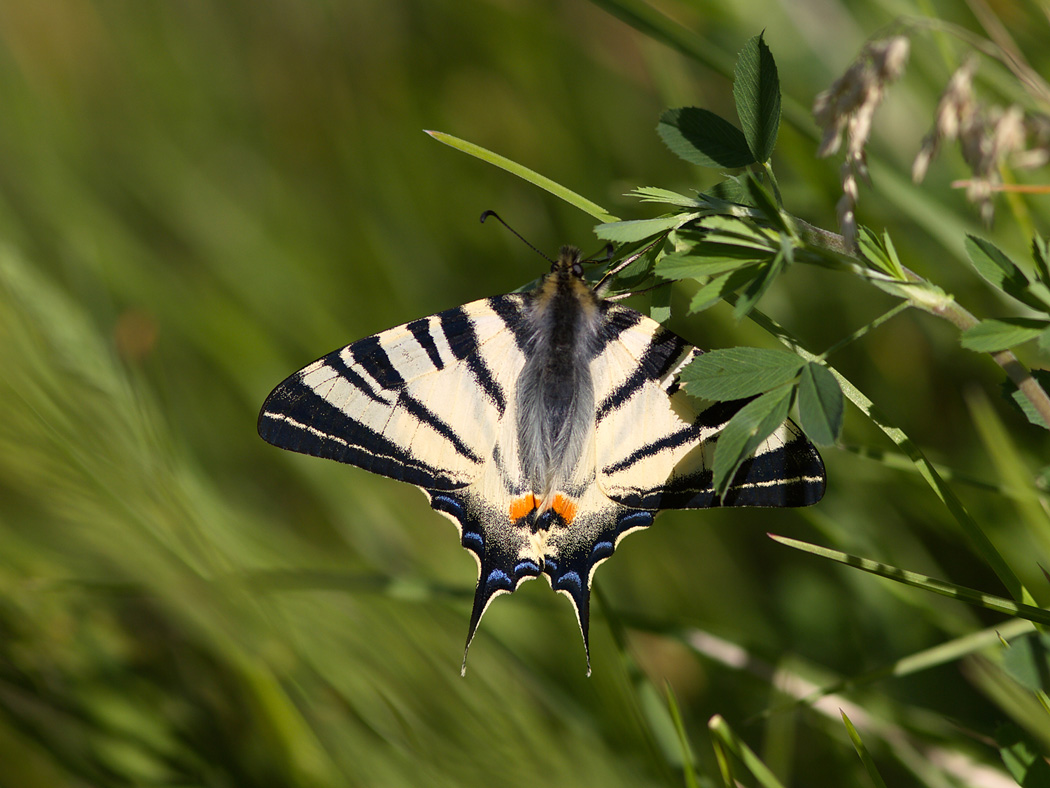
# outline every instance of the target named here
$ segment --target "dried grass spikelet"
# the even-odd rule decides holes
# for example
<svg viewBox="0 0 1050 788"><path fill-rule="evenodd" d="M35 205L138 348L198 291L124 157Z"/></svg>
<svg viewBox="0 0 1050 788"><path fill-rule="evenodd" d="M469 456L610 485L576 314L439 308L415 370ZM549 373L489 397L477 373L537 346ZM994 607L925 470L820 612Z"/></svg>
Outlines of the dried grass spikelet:
<svg viewBox="0 0 1050 788"><path fill-rule="evenodd" d="M925 138L913 164L912 175L914 182L920 182L925 176L930 163L944 142L958 141L963 158L974 176L965 182L967 198L978 207L983 221L990 222L993 216L992 196L1001 182L999 166L1009 158L1014 166L1026 169L1044 165L1050 157L1047 141L1050 134L1045 117L1026 118L1023 109L1016 104L1004 109L998 106L985 107L975 99L972 80L977 68L977 58L971 57L952 75L939 101L932 128ZM1025 148L1030 131L1036 142L1031 149Z"/></svg>
<svg viewBox="0 0 1050 788"><path fill-rule="evenodd" d="M826 157L838 151L845 136L846 142L845 156L840 173L843 193L837 206L840 229L849 246L855 245L857 233L855 209L859 194L858 177L867 178L865 151L875 111L883 99L887 86L901 75L908 57L910 45L906 36L896 36L867 43L845 73L815 99L813 107L814 117L823 130L823 138L817 156Z"/></svg>

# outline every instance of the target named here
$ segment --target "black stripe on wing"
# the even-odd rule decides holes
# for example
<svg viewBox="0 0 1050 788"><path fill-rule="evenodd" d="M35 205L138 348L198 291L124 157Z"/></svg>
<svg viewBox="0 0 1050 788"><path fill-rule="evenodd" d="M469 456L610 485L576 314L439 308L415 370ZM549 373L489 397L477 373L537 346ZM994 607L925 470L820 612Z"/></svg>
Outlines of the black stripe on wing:
<svg viewBox="0 0 1050 788"><path fill-rule="evenodd" d="M823 496L826 484L825 469L821 458L813 445L800 434L796 439L746 461L738 471L722 502L722 506L787 507L809 506L819 501Z"/></svg>
<svg viewBox="0 0 1050 788"><path fill-rule="evenodd" d="M632 452L626 457L601 469L602 474L609 475L626 470L638 463L654 456L665 450L678 447L697 441L701 432L701 426L693 424L642 446Z"/></svg>
<svg viewBox="0 0 1050 788"><path fill-rule="evenodd" d="M436 371L445 368L434 340L430 328L429 318L421 318L406 324L406 327L420 346L427 354Z"/></svg>
<svg viewBox="0 0 1050 788"><path fill-rule="evenodd" d="M690 347L686 341L672 332L661 328L653 334L651 341L640 359L636 370L604 399L599 405L596 411L596 422L600 423L605 416L622 406L647 382L657 380L667 375Z"/></svg>
<svg viewBox="0 0 1050 788"><path fill-rule="evenodd" d="M601 306L603 319L595 348L595 355L600 355L608 345L617 340L623 332L635 327L643 319L643 315L635 310L609 302L602 302Z"/></svg>
<svg viewBox="0 0 1050 788"><path fill-rule="evenodd" d="M395 389L404 385L404 379L390 360L389 356L380 341L381 335L374 335L360 340L350 345L348 349L357 364L384 389Z"/></svg>
<svg viewBox="0 0 1050 788"><path fill-rule="evenodd" d="M437 316L446 340L454 356L466 363L476 381L502 417L506 409L506 395L479 351L479 344L476 331L469 315L463 306L440 312Z"/></svg>
<svg viewBox="0 0 1050 788"><path fill-rule="evenodd" d="M261 437L275 446L297 452L350 464L381 475L429 488L447 490L462 486L465 482L414 457L410 452L369 427L354 419L316 393L302 382L297 372L273 391L265 402L259 416L258 430ZM470 459L481 462L471 454Z"/></svg>
<svg viewBox="0 0 1050 788"><path fill-rule="evenodd" d="M372 384L363 377L351 366L346 363L342 350L338 350L323 358L323 362L339 376L345 379L356 389L363 393L374 402L384 404L389 404L388 400L383 398L373 388ZM281 387L299 377L300 373L296 373L284 382ZM263 410L267 407L264 403Z"/></svg>
<svg viewBox="0 0 1050 788"><path fill-rule="evenodd" d="M524 310L525 296L510 294L502 296L490 297L486 302L489 307L503 322L513 334L519 350L524 354L528 354L530 350L531 337L533 333L526 320Z"/></svg>

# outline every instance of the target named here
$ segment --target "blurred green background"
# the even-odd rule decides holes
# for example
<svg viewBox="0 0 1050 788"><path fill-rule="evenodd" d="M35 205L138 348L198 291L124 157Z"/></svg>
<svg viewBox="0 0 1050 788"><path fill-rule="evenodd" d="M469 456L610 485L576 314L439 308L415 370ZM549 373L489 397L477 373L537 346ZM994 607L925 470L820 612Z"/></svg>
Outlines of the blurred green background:
<svg viewBox="0 0 1050 788"><path fill-rule="evenodd" d="M729 68L745 40L765 29L787 99L802 109L848 65L865 40L901 14L932 14L979 31L963 3L824 0L659 3L709 59L706 66L639 32L604 7L579 0L193 0L159 3L106 0L0 0L0 785L330 786L339 785L681 785L681 753L662 692L673 689L704 786L717 779L706 721L720 713L789 785L836 786L867 779L838 719L807 707L755 719L783 699L767 679L696 652L689 637L704 631L819 685L876 668L998 621L954 602L821 562L770 542L767 531L804 538L999 594L1003 590L919 476L836 449L824 450L830 491L814 510L669 513L628 541L598 575L589 679L570 605L539 582L493 604L474 642L466 679L458 671L477 568L448 525L414 489L348 467L278 451L256 437L255 420L264 396L285 376L332 348L422 315L525 284L545 265L506 231L476 219L492 207L542 250L572 242L594 251L593 220L529 185L431 140L422 129L444 130L499 152L570 187L626 219L654 214L622 194L642 184L685 190L713 185L720 175L681 164L653 131L663 108L698 104L733 117ZM963 231L984 233L1023 259L1027 230L1010 217L987 229L948 182L967 174L955 152L945 152L920 190L906 176L945 80L967 51L955 38L916 34L909 71L876 120L871 185L862 188L860 221L890 230L904 260L984 317L1007 311L963 262ZM833 361L936 460L990 482L998 480L970 413L988 397L1025 461L1046 463L1046 438L998 401L999 368L959 348L954 330L925 315L905 314ZM975 678L978 663L951 663L908 677L871 682L847 696L880 721L870 743L891 785L922 784L907 755L929 760L929 746L985 764L997 758L987 739L1005 714ZM781 280L760 306L818 352L894 304L891 298L840 275L797 269ZM783 126L775 163L789 211L834 230L839 161L814 159L816 126L797 110ZM1032 543L1009 500L963 483L956 490L1024 580L1048 599ZM701 348L774 341L720 307L673 326ZM1046 74L1046 19L1035 4L1001 2L994 11ZM873 426L848 413L847 442L889 449ZM1018 89L992 67L983 86L1002 101ZM1022 215L1045 229L1046 198L1031 197Z"/></svg>

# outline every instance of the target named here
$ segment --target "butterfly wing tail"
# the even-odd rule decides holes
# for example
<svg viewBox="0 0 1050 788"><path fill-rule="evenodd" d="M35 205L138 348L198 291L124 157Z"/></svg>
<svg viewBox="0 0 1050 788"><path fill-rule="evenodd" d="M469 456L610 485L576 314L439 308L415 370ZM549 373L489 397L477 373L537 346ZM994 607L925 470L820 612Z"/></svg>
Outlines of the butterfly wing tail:
<svg viewBox="0 0 1050 788"><path fill-rule="evenodd" d="M460 674L465 674L467 653L484 613L495 597L515 591L521 583L536 577L541 573L540 556L530 557L521 531L509 527L501 529L492 527L492 512L486 513L470 494L458 491L454 493L424 490L430 499L431 507L452 520L460 531L462 546L474 555L479 567L479 577L475 592Z"/></svg>
<svg viewBox="0 0 1050 788"><path fill-rule="evenodd" d="M601 525L596 529L588 528L586 522L576 523L577 527L566 529L553 538L548 553L545 557L543 571L547 575L553 589L569 598L575 610L583 641L587 663L587 675L591 673L589 653L589 617L591 585L594 572L598 565L612 556L620 540L628 533L652 525L655 512L617 507L616 516L611 518L603 517Z"/></svg>

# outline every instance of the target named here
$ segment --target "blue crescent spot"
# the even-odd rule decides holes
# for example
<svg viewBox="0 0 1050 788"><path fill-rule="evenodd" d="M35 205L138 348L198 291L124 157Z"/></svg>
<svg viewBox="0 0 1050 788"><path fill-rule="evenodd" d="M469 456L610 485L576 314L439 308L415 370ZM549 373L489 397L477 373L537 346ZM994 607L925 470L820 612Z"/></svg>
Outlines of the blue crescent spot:
<svg viewBox="0 0 1050 788"><path fill-rule="evenodd" d="M644 511L636 511L623 514L618 518L617 523L619 529L623 530L641 527L648 527L653 521L653 516L650 512Z"/></svg>
<svg viewBox="0 0 1050 788"><path fill-rule="evenodd" d="M611 555L614 549L614 544L610 541L602 541L596 543L593 547L591 553L593 557L600 553L604 555Z"/></svg>
<svg viewBox="0 0 1050 788"><path fill-rule="evenodd" d="M582 587L581 579L578 573L574 571L570 571L559 577L557 583L560 589L566 581L570 582L575 585L578 589Z"/></svg>
<svg viewBox="0 0 1050 788"><path fill-rule="evenodd" d="M557 573L558 568L558 564L556 560L548 555L544 557L545 572L552 577Z"/></svg>
<svg viewBox="0 0 1050 788"><path fill-rule="evenodd" d="M534 562L530 560L526 560L518 563L514 568L514 573L516 576L523 573L526 569L530 574L538 574L540 570L539 566Z"/></svg>
<svg viewBox="0 0 1050 788"><path fill-rule="evenodd" d="M502 570L497 568L498 569L491 569L486 578L486 585L501 584L511 584L511 581L508 575Z"/></svg>
<svg viewBox="0 0 1050 788"><path fill-rule="evenodd" d="M484 548L484 538L480 533L472 531L464 531L462 535L461 541L464 547L466 547L468 541L476 543L479 547Z"/></svg>
<svg viewBox="0 0 1050 788"><path fill-rule="evenodd" d="M455 513L462 514L464 511L462 504L453 497L446 495L434 493L431 500L432 508L438 508L433 505L439 502L442 506L441 510L447 511L450 513Z"/></svg>

